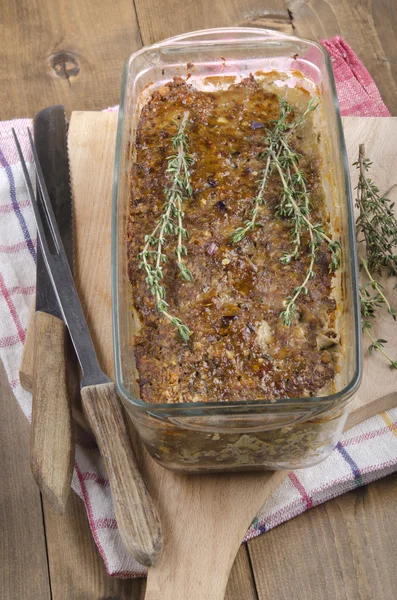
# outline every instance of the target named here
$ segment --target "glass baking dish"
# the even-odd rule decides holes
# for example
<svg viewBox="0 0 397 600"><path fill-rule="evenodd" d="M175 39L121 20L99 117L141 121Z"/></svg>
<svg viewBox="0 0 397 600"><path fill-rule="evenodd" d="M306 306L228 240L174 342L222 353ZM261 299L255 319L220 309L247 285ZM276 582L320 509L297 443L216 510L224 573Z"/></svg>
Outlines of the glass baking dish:
<svg viewBox="0 0 397 600"><path fill-rule="evenodd" d="M296 468L310 466L324 459L334 448L341 435L352 400L361 380L361 341L353 212L346 152L330 58L325 50L314 42L268 30L249 28L221 28L185 34L142 49L130 56L124 67L118 125L114 180L112 236L112 287L115 373L118 392L148 452L160 464L175 471L198 472ZM246 75L257 70L287 72L298 70L311 79L319 90L325 131L325 164L329 166L327 180L330 186L327 195L332 195L337 207L330 219L341 240L343 251L339 282L343 307L343 316L340 330L343 341L343 357L337 383L337 393L324 397L287 398L271 402L265 399L253 401L163 404L149 404L140 399L134 355L134 321L131 308L131 291L127 273L126 222L129 207L130 175L134 137L145 90L160 86L176 75L186 74L186 63L195 63L194 77L200 78L228 74Z"/></svg>

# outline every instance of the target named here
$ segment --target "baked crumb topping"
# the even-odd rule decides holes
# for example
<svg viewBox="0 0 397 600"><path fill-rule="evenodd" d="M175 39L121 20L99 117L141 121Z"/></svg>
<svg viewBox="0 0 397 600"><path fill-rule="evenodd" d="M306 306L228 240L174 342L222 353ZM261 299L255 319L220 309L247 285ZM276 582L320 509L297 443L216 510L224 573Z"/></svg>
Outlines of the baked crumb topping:
<svg viewBox="0 0 397 600"><path fill-rule="evenodd" d="M336 303L332 293L332 276L329 272L330 253L327 247L319 246L314 267L315 276L306 294L300 295L297 301L297 317L289 328L279 317L285 307L285 300L304 279L310 261L309 238L304 234L307 249L299 259L287 264L280 264L280 258L291 249L291 222L275 214L282 188L275 173L270 175L259 217L260 224L237 244L232 243L232 235L244 220L257 189L258 174L263 168L260 156L266 145L264 132L279 117L278 95L252 76L225 90L204 93L178 77L155 92L142 110L138 126L131 177L130 212L127 227L128 262L134 309L139 316L141 327L136 340L135 353L142 399L149 402L162 403L252 400L315 396L332 385L336 371L335 332ZM175 135L175 123L184 118L187 110L189 114L188 128L189 146L193 161L189 168L192 195L183 201L184 225L190 236L184 261L192 277L191 281L182 280L176 261L164 262L162 284L166 290L170 313L187 325L192 333L187 343L180 340L170 322L156 312L155 299L149 292L138 258L145 245L145 235L152 230L162 213L165 200L164 191L169 185L168 157L173 154L172 140ZM322 162L312 121L308 119L292 137L291 144L302 156L300 165L305 172L311 201L311 214L314 221L327 222L321 176Z"/></svg>

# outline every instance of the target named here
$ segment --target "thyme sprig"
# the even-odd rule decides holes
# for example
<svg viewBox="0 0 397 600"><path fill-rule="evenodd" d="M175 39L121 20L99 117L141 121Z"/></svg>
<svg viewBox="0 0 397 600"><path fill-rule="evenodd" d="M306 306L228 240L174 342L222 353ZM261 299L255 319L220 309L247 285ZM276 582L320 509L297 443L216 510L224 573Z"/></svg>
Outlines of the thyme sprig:
<svg viewBox="0 0 397 600"><path fill-rule="evenodd" d="M375 280L369 270L368 263L364 258L361 258L360 264L364 269L370 282L365 283L362 287L366 289L369 286L373 288L376 292L375 296L376 296L380 304L385 304L389 313L395 321L397 317L395 309L391 306L389 301L383 292L384 288L382 284Z"/></svg>
<svg viewBox="0 0 397 600"><path fill-rule="evenodd" d="M397 318L396 310L392 306L384 291L384 286L372 275L377 272L381 277L386 268L390 276L397 276L397 221L393 212L394 205L385 195L381 196L377 187L367 174L372 163L365 156L365 148L362 143L359 148L359 159L354 165L360 170L359 181L357 186L356 205L359 210L359 214L356 220L357 235L362 234L363 238L357 241L365 243L365 250L366 258L360 258L360 270L364 272L368 280L359 287L361 310L361 321L362 329L371 342L368 348L370 354L379 351L390 364L391 368L397 369L397 362L384 350L387 340L380 338L376 339L371 332L373 323L377 316L378 309L385 306L395 322Z"/></svg>
<svg viewBox="0 0 397 600"><path fill-rule="evenodd" d="M365 149L363 143L359 147L359 160L354 164L359 170L359 179L357 187L356 205L359 210L359 215L356 221L357 235L362 234L362 239L358 239L359 242L365 241L368 266L369 270L381 274L383 268L387 268L391 274L397 276L397 218L393 211L394 205L385 195L380 195L379 189L367 174L372 164L365 156Z"/></svg>
<svg viewBox="0 0 397 600"><path fill-rule="evenodd" d="M186 129L189 113L185 112L181 122L173 121L178 128L176 135L172 138L172 143L175 153L167 158L168 164L166 172L171 175L171 184L163 190L166 198L160 218L152 232L144 238L145 244L142 252L138 255L139 263L139 268L145 271L147 284L156 304L156 310L170 321L184 341L188 341L191 334L189 327L168 311L169 305L166 299L166 291L162 281L164 276L163 265L168 259L164 251L167 242L167 238L176 237L177 243L174 253L181 276L185 281L191 281L194 277L184 262L184 258L187 254L187 249L183 242L189 238L188 232L183 225L184 213L182 207L183 200L192 195L189 170L193 160L189 152Z"/></svg>
<svg viewBox="0 0 397 600"><path fill-rule="evenodd" d="M279 204L276 211L277 216L289 218L293 221L292 233L293 249L290 253L286 252L279 260L284 264L288 264L299 258L303 243L303 234L308 231L309 237L309 253L310 261L303 282L295 288L292 294L287 298L285 308L280 315L285 325L291 326L296 312L296 301L301 294L308 295L308 282L315 276L314 266L318 251L322 243L327 243L331 256L329 268L332 273L340 267L340 243L331 239L325 232L321 223L313 223L310 219L310 200L307 189L305 175L299 168L299 155L291 150L284 141L284 149L281 157L273 156L273 160L281 180L283 188Z"/></svg>
<svg viewBox="0 0 397 600"><path fill-rule="evenodd" d="M178 131L172 142L176 153L168 158L168 165L167 172L173 175L173 181L171 187L165 190L167 200L172 206L172 216L176 218L177 224L171 223L172 233L177 234L177 245L174 252L177 259L177 264L183 279L187 281L193 281L193 275L187 267L183 259L187 254L187 248L182 242L189 239L188 231L183 226L184 213L182 209L183 198L192 196L192 188L190 182L189 168L193 161L188 148L188 138L185 130L189 112L185 112L183 119L181 123L175 122L178 127Z"/></svg>
<svg viewBox="0 0 397 600"><path fill-rule="evenodd" d="M294 111L290 104L279 96L278 97L280 112L278 121L273 121L274 125L273 129L266 129L266 136L265 140L267 147L263 153L261 153L260 158L265 160L265 166L258 181L258 189L256 194L252 201L252 207L250 211L250 218L244 221L244 226L239 227L232 233L232 243L235 244L239 242L251 231L257 226L262 226L258 222L259 207L265 203L265 192L269 177L273 170L274 166L272 159L274 154L279 156L283 148L283 144L293 132L298 127L305 121L306 117L309 113L317 108L317 104L314 98L311 98L304 112L295 121L291 120L294 114Z"/></svg>
<svg viewBox="0 0 397 600"><path fill-rule="evenodd" d="M361 322L363 331L370 340L370 344L368 350L371 355L376 351L380 351L382 354L390 364L391 368L397 369L397 360L393 360L390 356L384 349L387 340L381 338L375 339L371 332L373 319L375 321L377 314L377 309L381 307L384 303L388 306L388 310L393 316L394 320L396 320L395 311L392 309L383 292L383 286L371 278L371 282L368 282L360 286ZM381 291L376 291L372 296L369 290L370 287L377 289L381 288Z"/></svg>
<svg viewBox="0 0 397 600"><path fill-rule="evenodd" d="M292 294L286 300L285 308L280 315L285 325L290 326L296 313L296 301L301 294L307 294L309 281L314 277L314 267L319 247L322 243L326 243L331 254L330 271L336 271L340 265L340 244L327 236L321 223L313 223L310 217L310 197L307 185L306 175L300 167L301 155L292 148L289 142L290 135L304 123L309 113L315 110L318 104L314 98L310 99L306 108L302 114L294 120L294 110L287 101L279 97L279 118L274 122L274 128L266 130L266 147L260 158L265 160L265 165L258 183L258 191L252 202L249 219L244 222L244 226L237 228L232 235L232 243L238 243L251 231L257 226L262 225L258 221L259 209L265 202L265 194L270 174L276 171L282 184L282 190L279 204L276 209L276 216L291 220L292 224L291 234L292 240L292 250L286 253L279 259L284 265L300 258L303 247L308 248L310 261L303 282L293 290ZM307 234L310 239L307 243Z"/></svg>

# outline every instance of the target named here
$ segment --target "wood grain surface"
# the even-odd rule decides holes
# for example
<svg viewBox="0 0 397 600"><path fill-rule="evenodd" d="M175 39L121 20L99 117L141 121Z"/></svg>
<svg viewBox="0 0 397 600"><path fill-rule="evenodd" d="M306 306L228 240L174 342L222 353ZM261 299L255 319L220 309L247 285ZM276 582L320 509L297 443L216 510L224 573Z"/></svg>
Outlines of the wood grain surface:
<svg viewBox="0 0 397 600"><path fill-rule="evenodd" d="M157 510L142 478L129 435L120 401L117 395L115 383L110 382L82 387L81 394L84 411L92 430L104 461L110 485L116 519L122 540L126 549L140 564L147 566L155 565L163 549L164 542L162 530Z"/></svg>
<svg viewBox="0 0 397 600"><path fill-rule="evenodd" d="M257 600L257 596L256 587L251 565L250 557L248 553L248 546L244 543L240 548L235 559L227 585L225 596L225 600Z"/></svg>
<svg viewBox="0 0 397 600"><path fill-rule="evenodd" d="M248 544L259 600L395 600L397 583L397 545L395 541L395 501L397 490L397 473L376 483L348 493L310 510L304 515L280 526Z"/></svg>
<svg viewBox="0 0 397 600"><path fill-rule="evenodd" d="M234 562L227 586L224 600L258 600L258 599L254 577L252 570L250 557L248 553L248 547L246 544L242 544L238 552ZM145 600L146 590L146 579L142 579L141 586L141 593L138 600ZM214 567L216 570L216 565Z"/></svg>
<svg viewBox="0 0 397 600"><path fill-rule="evenodd" d="M234 562L227 586L224 600L258 600L258 599L254 577L251 566L250 557L248 553L248 546L244 544L241 545ZM141 579L141 592L138 600L145 600L146 590L146 579ZM216 565L214 567L216 570Z"/></svg>
<svg viewBox="0 0 397 600"><path fill-rule="evenodd" d="M163 3L153 0L129 0L89 0L85 2L60 0L5 0L2 4L2 42L0 50L1 64L8 66L0 71L0 104L2 119L29 116L46 105L64 103L69 114L72 110L94 110L118 104L122 65L127 56L144 44L149 44L186 31L210 27L247 25L271 28L318 40L340 34L351 44L374 78L392 114L397 114L397 13L395 0L337 0L268 0L265 4L259 0L221 0L214 2L207 0L167 0Z"/></svg>
<svg viewBox="0 0 397 600"><path fill-rule="evenodd" d="M156 0L135 0L138 21L143 44L149 44L174 35L192 30L213 27L237 25L267 27L313 39L317 41L340 34L353 48L368 69L377 84L388 107L393 115L397 115L397 44L396 40L397 22L397 13L395 0L359 0L355 2L347 0L270 0L264 3L259 0L220 0L214 3L209 0L197 0L189 4L181 0L167 0L168 11L163 11L163 5Z"/></svg>
<svg viewBox="0 0 397 600"><path fill-rule="evenodd" d="M21 384L26 390L32 391L33 383L34 361L34 340L35 318L35 297L30 310L28 325L27 327L25 340L22 353L22 357L19 369L19 376Z"/></svg>
<svg viewBox="0 0 397 600"><path fill-rule="evenodd" d="M141 580L127 580L114 577L109 577L106 573L104 562L97 549L89 525L84 504L73 492L68 501L65 513L61 516L57 515L50 507L44 504L48 554L52 596L50 600L138 600L141 588ZM30 598L37 600L41 600L42 596L38 594ZM15 600L21 600L24 596L15 596ZM14 596L9 599L14 600Z"/></svg>
<svg viewBox="0 0 397 600"><path fill-rule="evenodd" d="M32 409L31 444L31 469L38 486L55 511L60 514L64 512L70 489L74 460L74 440L72 420L72 409L73 391L69 377L68 359L69 333L62 319L38 310L35 314L35 326L34 383Z"/></svg>
<svg viewBox="0 0 397 600"><path fill-rule="evenodd" d="M42 600L50 600L50 592L45 541L40 494L30 471L29 458L29 424L17 404L8 384L3 366L0 362L0 458L1 472L0 495L0 598L6 600Z"/></svg>
<svg viewBox="0 0 397 600"><path fill-rule="evenodd" d="M292 27L286 5L284 0L268 0L265 4L260 0L220 0L216 2L209 0L198 0L188 3L183 0L168 0L166 12L164 6L156 0L135 0L138 21L143 44L148 45L165 38L190 31L216 27L234 26L246 24L251 25L260 20L263 27L267 26L283 30L292 33Z"/></svg>
<svg viewBox="0 0 397 600"><path fill-rule="evenodd" d="M91 434L90 427L83 413L81 405L80 388L80 379L78 362L73 350L71 341L69 337L67 345L68 357L67 369L68 367L68 387L73 421L84 430ZM22 354L22 357L19 369L19 375L21 384L25 390L32 392L33 386L33 374L35 366L35 318L36 314L34 301L31 308Z"/></svg>
<svg viewBox="0 0 397 600"><path fill-rule="evenodd" d="M141 44L133 0L114 0L110 2L94 0L17 0L5 0L1 6L0 87L1 118L33 117L34 113L51 104L65 104L68 115L72 110L87 109L100 109L119 103L122 64L127 56L139 48Z"/></svg>

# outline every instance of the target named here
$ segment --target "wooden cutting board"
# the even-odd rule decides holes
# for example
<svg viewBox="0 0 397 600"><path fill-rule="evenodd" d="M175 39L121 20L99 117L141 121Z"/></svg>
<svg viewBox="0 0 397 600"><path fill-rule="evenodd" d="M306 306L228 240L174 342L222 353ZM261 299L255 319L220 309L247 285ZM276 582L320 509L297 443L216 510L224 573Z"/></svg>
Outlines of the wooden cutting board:
<svg viewBox="0 0 397 600"><path fill-rule="evenodd" d="M241 541L252 520L266 500L286 476L287 472L183 476L164 469L155 463L136 441L144 476L160 511L165 535L165 548L159 563L149 571L145 600L223 600L230 570ZM72 114L69 132L69 145L75 212L76 281L101 365L108 376L113 377L110 269L111 201L117 115L112 113L76 112ZM349 118L343 119L350 163L356 160L359 142L364 142L369 156L376 166L372 174L382 190L387 190L397 179L397 118ZM348 421L348 426L352 426L372 415L397 405L397 372L392 372L379 355L369 360L366 352L364 376L357 404ZM389 340L388 348L393 356L397 356L397 326L390 328L390 319L383 314L375 330L378 336ZM357 173L352 169L352 184L356 185ZM386 281L384 286L390 291L392 286Z"/></svg>

